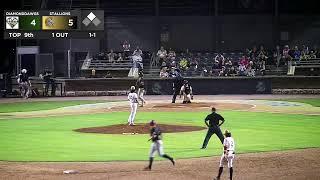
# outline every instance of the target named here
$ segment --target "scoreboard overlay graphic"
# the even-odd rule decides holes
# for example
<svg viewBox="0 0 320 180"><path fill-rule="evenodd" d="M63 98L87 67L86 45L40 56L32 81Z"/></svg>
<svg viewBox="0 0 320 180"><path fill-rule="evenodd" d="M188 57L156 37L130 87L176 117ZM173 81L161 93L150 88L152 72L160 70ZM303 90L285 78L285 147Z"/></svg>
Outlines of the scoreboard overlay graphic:
<svg viewBox="0 0 320 180"><path fill-rule="evenodd" d="M100 10L73 10L43 11L34 11L8 10L4 12L4 39L41 39L64 38L76 38L80 39L103 38L104 34L104 11Z"/></svg>

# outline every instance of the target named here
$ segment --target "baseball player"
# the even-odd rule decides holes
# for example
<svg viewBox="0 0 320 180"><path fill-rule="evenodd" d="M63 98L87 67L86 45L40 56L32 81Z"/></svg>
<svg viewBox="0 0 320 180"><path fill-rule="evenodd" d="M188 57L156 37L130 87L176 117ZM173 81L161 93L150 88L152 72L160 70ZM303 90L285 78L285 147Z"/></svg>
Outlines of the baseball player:
<svg viewBox="0 0 320 180"><path fill-rule="evenodd" d="M222 144L224 141L224 137L221 131L220 127L225 121L223 117L220 114L216 113L216 110L213 106L211 110L212 112L212 113L208 115L205 119L205 124L207 125L208 129L208 131L205 138L201 149L206 149L208 143L212 135L215 134L217 135L221 142ZM208 122L209 120L209 124Z"/></svg>
<svg viewBox="0 0 320 180"><path fill-rule="evenodd" d="M146 105L146 102L143 96L144 96L144 92L145 92L144 88L143 73L141 70L139 73L139 77L136 83L136 87L138 88L138 99L141 100L140 108L141 106L142 108L145 103Z"/></svg>
<svg viewBox="0 0 320 180"><path fill-rule="evenodd" d="M223 146L223 153L220 160L218 176L214 179L216 180L220 180L221 175L223 171L223 163L226 161L228 166L230 175L230 180L232 180L233 176L233 161L235 157L235 142L233 138L231 136L231 132L227 130L226 130L224 135L225 135L226 138L224 139Z"/></svg>
<svg viewBox="0 0 320 180"><path fill-rule="evenodd" d="M31 84L28 74L27 76L27 71L26 69L22 69L21 72L22 73L18 75L18 77L17 81L19 85L21 92L21 97L26 99L29 98Z"/></svg>
<svg viewBox="0 0 320 180"><path fill-rule="evenodd" d="M151 170L154 157L155 157L155 153L158 152L159 156L160 156L167 159L171 161L174 166L175 164L175 162L173 158L166 154L165 154L163 149L162 134L160 128L159 128L154 120L152 120L149 122L150 128L150 137L152 138L148 139L152 141L150 152L149 155L149 165L144 169L147 170Z"/></svg>
<svg viewBox="0 0 320 180"><path fill-rule="evenodd" d="M131 86L130 91L130 93L128 95L128 99L130 104L131 110L131 112L128 119L128 123L130 126L134 126L135 125L134 122L135 117L137 109L138 101L138 97L136 93L135 92L135 86Z"/></svg>
<svg viewBox="0 0 320 180"><path fill-rule="evenodd" d="M193 98L192 88L189 84L187 80L184 80L184 83L180 90L180 99L182 94L183 96L183 104L190 103L192 102L190 101L194 99Z"/></svg>
<svg viewBox="0 0 320 180"><path fill-rule="evenodd" d="M173 74L174 78L173 85L173 92L172 103L175 103L177 95L178 95L181 89L181 87L183 84L183 77L181 76L180 71L179 69L175 69L175 72Z"/></svg>

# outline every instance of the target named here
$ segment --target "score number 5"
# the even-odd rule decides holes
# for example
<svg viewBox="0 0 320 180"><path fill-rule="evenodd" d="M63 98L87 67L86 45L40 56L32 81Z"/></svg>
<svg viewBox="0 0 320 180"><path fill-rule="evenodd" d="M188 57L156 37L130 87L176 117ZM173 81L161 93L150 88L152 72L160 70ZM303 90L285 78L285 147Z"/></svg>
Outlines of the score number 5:
<svg viewBox="0 0 320 180"><path fill-rule="evenodd" d="M68 26L72 27L74 24L74 23L73 19L69 19L68 24Z"/></svg>

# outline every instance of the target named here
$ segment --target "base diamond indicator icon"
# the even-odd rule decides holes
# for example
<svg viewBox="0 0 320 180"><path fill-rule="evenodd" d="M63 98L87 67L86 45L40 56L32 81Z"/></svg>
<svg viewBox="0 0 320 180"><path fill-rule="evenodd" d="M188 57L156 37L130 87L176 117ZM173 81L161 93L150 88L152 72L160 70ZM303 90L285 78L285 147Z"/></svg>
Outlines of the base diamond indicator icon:
<svg viewBox="0 0 320 180"><path fill-rule="evenodd" d="M92 20L96 18L96 15L91 12L90 12L87 17L90 21L94 21Z"/></svg>
<svg viewBox="0 0 320 180"><path fill-rule="evenodd" d="M102 21L98 19L96 15L92 12L90 12L87 16L87 17L83 19L82 23L86 26L88 26L92 23L91 22L96 26L98 26L101 22Z"/></svg>

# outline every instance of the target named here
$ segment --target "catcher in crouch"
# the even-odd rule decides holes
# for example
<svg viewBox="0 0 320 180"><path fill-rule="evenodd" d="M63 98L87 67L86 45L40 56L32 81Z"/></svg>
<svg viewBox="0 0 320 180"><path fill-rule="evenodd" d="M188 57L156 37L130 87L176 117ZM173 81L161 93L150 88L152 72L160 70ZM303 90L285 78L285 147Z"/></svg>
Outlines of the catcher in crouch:
<svg viewBox="0 0 320 180"><path fill-rule="evenodd" d="M184 83L182 87L181 86L180 95L180 99L182 94L183 96L183 104L190 103L191 103L191 100L193 100L193 95L192 88L189 84L187 80L184 80Z"/></svg>

